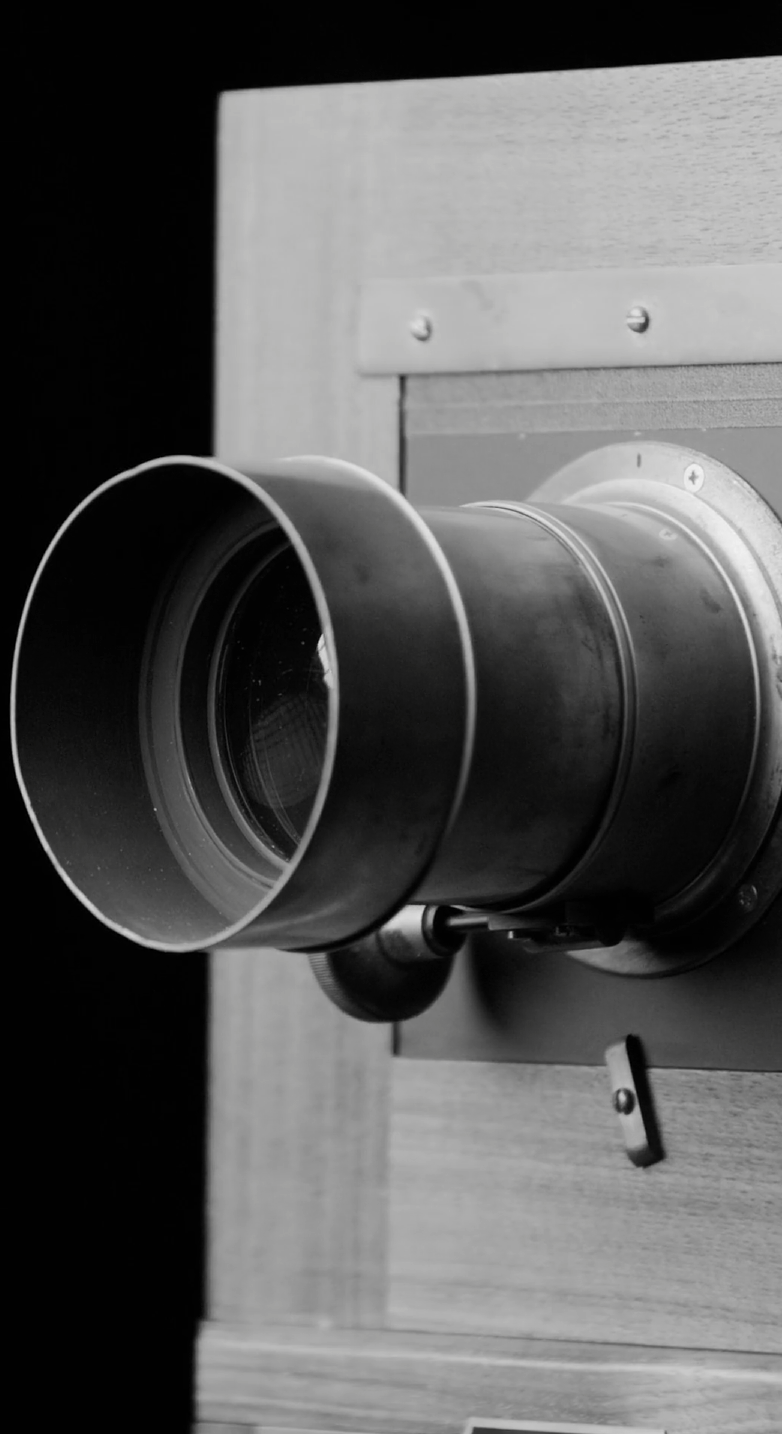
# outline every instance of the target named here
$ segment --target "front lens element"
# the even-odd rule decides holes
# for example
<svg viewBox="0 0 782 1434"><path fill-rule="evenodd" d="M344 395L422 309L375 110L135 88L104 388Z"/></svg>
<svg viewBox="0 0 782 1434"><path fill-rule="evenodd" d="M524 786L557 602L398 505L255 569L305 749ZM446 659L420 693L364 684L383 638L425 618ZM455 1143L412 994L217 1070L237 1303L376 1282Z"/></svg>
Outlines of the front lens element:
<svg viewBox="0 0 782 1434"><path fill-rule="evenodd" d="M315 800L324 767L328 721L329 689L333 684L333 671L321 622L307 577L293 550L287 545L266 562L244 593L229 624L218 659L216 690L216 728L219 753L232 795L257 836L278 855L288 860L296 851Z"/></svg>

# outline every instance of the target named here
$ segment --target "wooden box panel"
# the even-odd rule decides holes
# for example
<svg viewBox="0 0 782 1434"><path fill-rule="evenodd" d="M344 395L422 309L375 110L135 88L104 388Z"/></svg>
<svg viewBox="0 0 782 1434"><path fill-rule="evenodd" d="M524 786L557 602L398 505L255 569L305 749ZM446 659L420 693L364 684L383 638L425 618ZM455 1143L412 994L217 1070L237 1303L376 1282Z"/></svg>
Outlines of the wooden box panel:
<svg viewBox="0 0 782 1434"><path fill-rule="evenodd" d="M762 1355L709 1354L567 1342L410 1333L205 1326L201 1340L202 1416L207 1428L197 1427L197 1434L277 1434L283 1428L300 1434L326 1430L356 1434L460 1434L470 1417L582 1422L605 1426L606 1434L618 1425L686 1434L778 1434L782 1391L781 1362Z"/></svg>
<svg viewBox="0 0 782 1434"><path fill-rule="evenodd" d="M649 1169L637 1169L627 1160L604 1069L399 1059L394 1063L390 1172L389 1308L391 1320L398 1327L782 1353L782 1187L779 1177L779 1113L782 1106L782 1076L769 1073L653 1070L650 1076L667 1158Z"/></svg>
<svg viewBox="0 0 782 1434"><path fill-rule="evenodd" d="M779 1348L775 1315L780 1143L779 1086L754 1073L653 1072L669 1160L645 1173L628 1166L601 1072L462 1063L445 1086L446 1066L393 1061L388 1031L355 1025L328 1006L300 956L236 951L213 957L208 1319L199 1346L199 1416L206 1425L371 1431L380 1434L457 1431L473 1413L671 1426L710 1434L773 1429L782 1394L778 1359L727 1350ZM400 380L359 376L355 361L359 287L363 279L617 266L763 262L782 258L782 195L778 183L778 59L593 72L490 77L231 94L222 102L220 146L216 452L225 461L253 468L270 456L320 452L363 464L395 484L402 480ZM677 1341L718 1350L710 1354L647 1349Z"/></svg>
<svg viewBox="0 0 782 1434"><path fill-rule="evenodd" d="M275 1319L374 1325L383 1321L386 1293L387 1088L391 1069L389 1030L350 1021L324 998L302 956L267 950L224 952L214 960L210 1120L209 1278L208 1303L210 1318L236 1324Z"/></svg>

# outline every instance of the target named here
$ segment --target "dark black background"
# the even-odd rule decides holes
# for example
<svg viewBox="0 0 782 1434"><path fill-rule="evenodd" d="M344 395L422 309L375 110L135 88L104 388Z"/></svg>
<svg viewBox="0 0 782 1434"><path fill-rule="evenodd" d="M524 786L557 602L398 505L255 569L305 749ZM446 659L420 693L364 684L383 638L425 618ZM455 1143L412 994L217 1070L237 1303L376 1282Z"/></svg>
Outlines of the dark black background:
<svg viewBox="0 0 782 1434"><path fill-rule="evenodd" d="M637 38L597 23L586 38L547 21L521 38L484 12L462 37L443 42L444 20L428 34L389 12L368 11L354 23L260 11L249 28L217 12L176 32L122 13L93 28L33 16L11 61L10 230L14 255L6 271L14 378L6 426L11 456L5 479L5 553L10 556L9 643L39 556L58 525L82 495L122 468L163 453L211 451L215 99L222 89L676 61L771 53L780 38L762 30L721 46L714 35L690 46L671 30ZM133 947L99 927L60 884L38 846L13 788L6 831L12 858L5 905L11 917L5 1022L14 1045L8 1078L10 1186L14 1197L7 1264L23 1263L6 1299L36 1373L21 1389L30 1428L71 1423L79 1429L184 1431L190 1424L193 1334L203 1304L204 1166L207 994L204 957L165 957Z"/></svg>

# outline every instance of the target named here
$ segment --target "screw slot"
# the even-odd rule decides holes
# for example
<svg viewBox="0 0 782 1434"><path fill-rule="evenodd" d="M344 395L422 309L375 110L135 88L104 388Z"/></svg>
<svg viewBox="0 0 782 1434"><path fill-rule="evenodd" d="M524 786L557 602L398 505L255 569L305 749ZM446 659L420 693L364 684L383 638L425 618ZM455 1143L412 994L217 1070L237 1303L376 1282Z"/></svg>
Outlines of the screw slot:
<svg viewBox="0 0 782 1434"><path fill-rule="evenodd" d="M684 485L690 492L696 492L700 490L704 483L705 479L704 471L700 464L692 463L687 466L684 471L683 478Z"/></svg>
<svg viewBox="0 0 782 1434"><path fill-rule="evenodd" d="M643 333L649 328L650 322L650 315L647 309L639 304L631 308L627 314L626 319L627 327L632 331L638 333Z"/></svg>

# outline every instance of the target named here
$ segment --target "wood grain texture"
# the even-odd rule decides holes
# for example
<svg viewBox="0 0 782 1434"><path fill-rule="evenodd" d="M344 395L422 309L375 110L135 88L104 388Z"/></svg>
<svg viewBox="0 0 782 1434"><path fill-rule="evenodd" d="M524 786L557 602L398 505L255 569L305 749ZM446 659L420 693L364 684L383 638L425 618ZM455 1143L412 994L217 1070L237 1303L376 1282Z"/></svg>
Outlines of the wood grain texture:
<svg viewBox="0 0 782 1434"><path fill-rule="evenodd" d="M205 1326L200 1345L201 1388L199 1418L258 1428L328 1429L387 1434L459 1434L469 1417L577 1421L665 1428L677 1434L778 1434L782 1400L782 1361L772 1357L704 1354L565 1343L410 1334L259 1329L249 1331Z"/></svg>
<svg viewBox="0 0 782 1434"><path fill-rule="evenodd" d="M214 1318L245 1321L269 1316L353 1324L379 1321L385 1301L385 1200L387 1143L387 1090L390 1062L389 1030L350 1021L329 1003L314 981L305 956L266 950L222 952L214 958L210 1129L209 1308Z"/></svg>
<svg viewBox="0 0 782 1434"><path fill-rule="evenodd" d="M776 1073L654 1070L650 1076L667 1158L649 1169L638 1170L627 1160L604 1068L568 1066L534 1066L398 1059L394 1064L390 1175L390 1317L400 1327L719 1349L782 1351L782 1187L779 1176L779 1130L782 1076Z"/></svg>
<svg viewBox="0 0 782 1434"><path fill-rule="evenodd" d="M216 1318L287 1318L360 1324L380 1321L385 1301L385 1174L390 1043L387 1030L350 1022L329 1005L312 978L305 958L268 951L245 951L214 956L210 1120L209 1309ZM339 455L397 482L399 463L399 381L358 378L353 363L355 280L363 244L364 139L360 95L347 87L227 95L220 118L216 450L221 458L253 470L267 457L310 452Z"/></svg>
<svg viewBox="0 0 782 1434"><path fill-rule="evenodd" d="M225 461L253 468L266 458L318 452L364 465L395 484L398 480L398 378L361 378L355 370L354 353L359 277L366 245L365 208L368 173L373 169L365 123L366 91L358 85L228 94L222 97L220 121L218 221L216 453Z"/></svg>
<svg viewBox="0 0 782 1434"><path fill-rule="evenodd" d="M665 264L737 263L778 259L782 254L782 195L779 184L780 107L782 103L782 59L768 59L419 81L366 87L368 133L373 134L367 277L393 278Z"/></svg>

